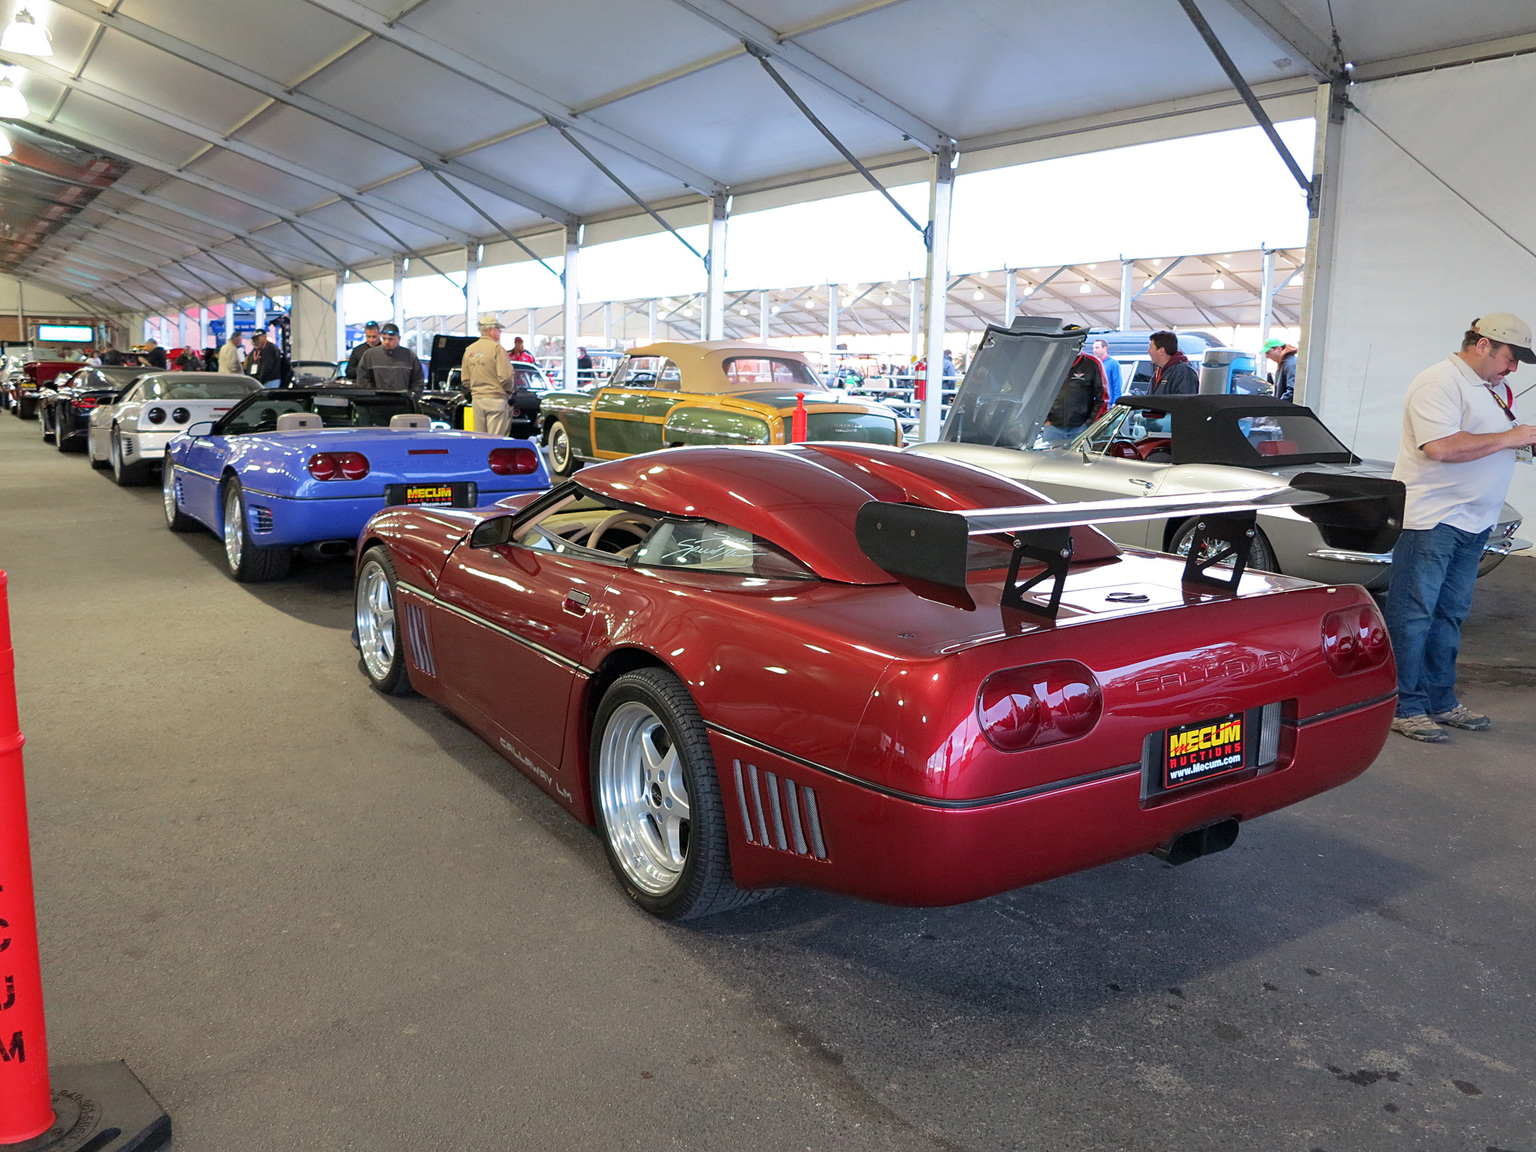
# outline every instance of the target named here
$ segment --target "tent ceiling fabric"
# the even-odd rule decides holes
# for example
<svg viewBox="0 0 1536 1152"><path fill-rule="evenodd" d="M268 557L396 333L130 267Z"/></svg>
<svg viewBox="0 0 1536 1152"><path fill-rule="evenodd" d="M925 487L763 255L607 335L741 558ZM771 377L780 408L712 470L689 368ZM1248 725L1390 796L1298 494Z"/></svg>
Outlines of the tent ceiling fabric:
<svg viewBox="0 0 1536 1152"><path fill-rule="evenodd" d="M120 183L45 240L17 274L67 286L125 311L274 281L558 229L571 222L639 213L623 192L550 125L558 122L649 204L705 215L708 191L796 181L847 166L742 45L749 39L857 157L920 162L939 141L981 142L1080 116L1118 113L1227 91L1227 81L1174 0L761 0L513 0L266 0L257 21L245 0L48 0L45 16L57 53L50 61L10 56L38 126L125 163ZM1362 69L1413 55L1536 33L1529 0L1494 0L1449 7L1435 0L1332 0L1344 51ZM1311 83L1331 38L1328 0L1201 0L1201 8L1249 83Z"/></svg>

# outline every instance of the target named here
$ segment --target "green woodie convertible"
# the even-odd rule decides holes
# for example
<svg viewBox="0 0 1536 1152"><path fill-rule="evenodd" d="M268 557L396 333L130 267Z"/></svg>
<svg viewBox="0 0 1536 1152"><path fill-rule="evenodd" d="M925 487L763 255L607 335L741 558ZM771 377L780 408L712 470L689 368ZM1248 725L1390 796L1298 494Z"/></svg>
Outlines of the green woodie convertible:
<svg viewBox="0 0 1536 1152"><path fill-rule="evenodd" d="M896 413L880 404L840 401L823 387L805 357L797 352L718 341L714 342L661 342L633 349L622 360L607 383L588 393L554 392L542 396L541 419L553 473L567 477L586 461L608 460L664 448L691 445L780 444L790 442L798 392L804 394L808 441L852 441L901 447L902 439Z"/></svg>

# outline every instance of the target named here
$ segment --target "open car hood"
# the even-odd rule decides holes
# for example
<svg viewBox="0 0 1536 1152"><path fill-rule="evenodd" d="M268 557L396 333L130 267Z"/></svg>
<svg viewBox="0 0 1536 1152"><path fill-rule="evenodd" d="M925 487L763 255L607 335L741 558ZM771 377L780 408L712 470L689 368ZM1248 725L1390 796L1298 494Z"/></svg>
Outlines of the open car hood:
<svg viewBox="0 0 1536 1152"><path fill-rule="evenodd" d="M1018 316L1010 328L989 325L962 381L939 439L943 441L1022 449L1032 446L1087 336L1088 329L1054 318Z"/></svg>

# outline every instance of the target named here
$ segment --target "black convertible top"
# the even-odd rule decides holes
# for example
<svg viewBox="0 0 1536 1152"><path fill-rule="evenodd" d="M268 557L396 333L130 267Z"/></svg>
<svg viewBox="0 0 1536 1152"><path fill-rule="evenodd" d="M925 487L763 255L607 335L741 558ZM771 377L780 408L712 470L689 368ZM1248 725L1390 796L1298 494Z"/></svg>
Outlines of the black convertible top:
<svg viewBox="0 0 1536 1152"><path fill-rule="evenodd" d="M1313 464L1355 464L1361 461L1324 426L1312 409L1266 396L1212 394L1164 396L1125 395L1118 399L1117 406L1169 415L1171 419L1171 454L1173 464L1217 464L1266 469Z"/></svg>

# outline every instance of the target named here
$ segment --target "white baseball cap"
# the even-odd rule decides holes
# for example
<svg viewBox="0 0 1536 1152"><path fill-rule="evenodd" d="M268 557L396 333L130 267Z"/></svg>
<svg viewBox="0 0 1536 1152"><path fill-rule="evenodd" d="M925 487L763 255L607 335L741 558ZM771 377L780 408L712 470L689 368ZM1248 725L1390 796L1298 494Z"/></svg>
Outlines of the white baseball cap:
<svg viewBox="0 0 1536 1152"><path fill-rule="evenodd" d="M1508 345L1519 361L1530 364L1536 364L1536 352L1532 352L1532 334L1530 326L1517 316L1507 313L1493 313L1474 321L1471 328L1480 335L1494 341Z"/></svg>

